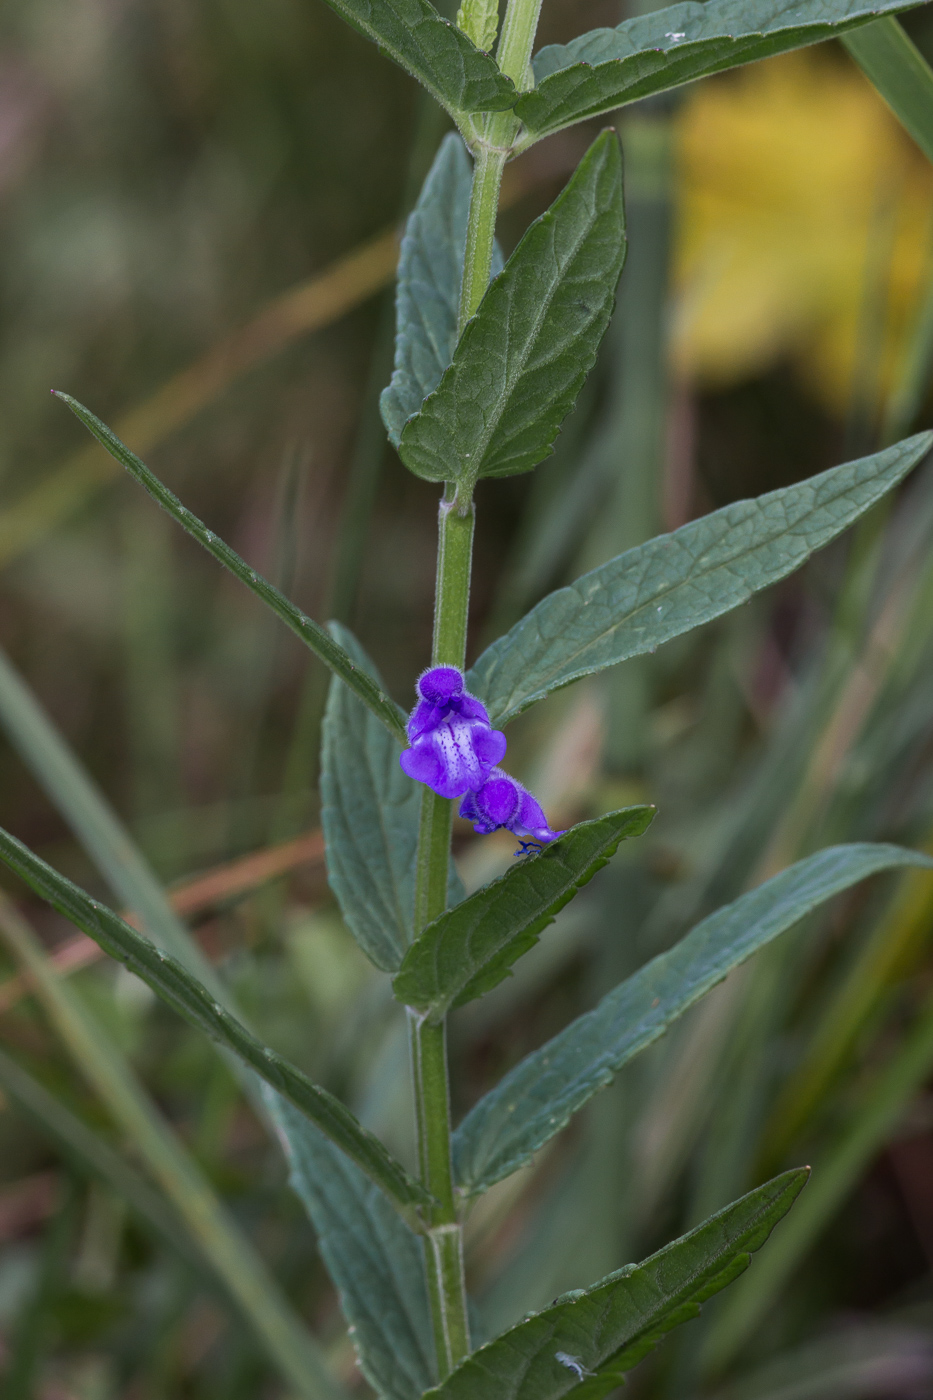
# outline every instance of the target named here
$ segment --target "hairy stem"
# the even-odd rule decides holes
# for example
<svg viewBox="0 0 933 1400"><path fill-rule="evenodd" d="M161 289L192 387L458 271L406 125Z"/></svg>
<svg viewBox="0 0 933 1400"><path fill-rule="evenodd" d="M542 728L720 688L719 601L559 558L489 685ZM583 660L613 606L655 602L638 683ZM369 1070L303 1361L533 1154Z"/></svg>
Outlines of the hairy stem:
<svg viewBox="0 0 933 1400"><path fill-rule="evenodd" d="M466 323L475 312L484 294L489 281L501 182L508 151L481 145L474 151L474 164L459 314L459 329L461 333ZM517 125L512 117L512 126Z"/></svg>
<svg viewBox="0 0 933 1400"><path fill-rule="evenodd" d="M433 1211L425 1241L425 1247L432 1320L439 1371L442 1378L471 1351L462 1252L462 1231L457 1215L451 1167L450 1121L445 1024L432 1025L410 1013L410 1036L417 1116L421 1177L440 1203Z"/></svg>
<svg viewBox="0 0 933 1400"><path fill-rule="evenodd" d="M503 23L496 56L500 69L521 91L533 85L529 70L533 46L540 13L542 0L509 0Z"/></svg>
<svg viewBox="0 0 933 1400"><path fill-rule="evenodd" d="M510 111L488 115L480 124L482 134L473 145L474 165L459 313L459 331L476 310L489 282L501 182L504 168L520 130L520 122ZM521 91L532 85L530 61L542 0L509 0L497 50L497 61L501 70Z"/></svg>

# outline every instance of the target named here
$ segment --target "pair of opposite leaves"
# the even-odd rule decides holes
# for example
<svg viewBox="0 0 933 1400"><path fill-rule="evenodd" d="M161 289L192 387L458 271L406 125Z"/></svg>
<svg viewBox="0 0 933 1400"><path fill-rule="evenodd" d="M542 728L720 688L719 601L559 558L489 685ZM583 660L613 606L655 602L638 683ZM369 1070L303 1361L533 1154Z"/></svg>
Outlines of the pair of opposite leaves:
<svg viewBox="0 0 933 1400"><path fill-rule="evenodd" d="M698 4L692 0L628 20L614 28L593 30L564 45L547 46L536 55L532 65L536 86L519 94L491 55L478 48L465 33L440 16L429 0L326 0L339 15L423 84L465 132L470 132L475 114L512 110L520 123L518 150L564 127L611 111L624 104L742 64L845 33L879 17L912 8L912 0L883 0L875 5L862 0L713 0Z"/></svg>

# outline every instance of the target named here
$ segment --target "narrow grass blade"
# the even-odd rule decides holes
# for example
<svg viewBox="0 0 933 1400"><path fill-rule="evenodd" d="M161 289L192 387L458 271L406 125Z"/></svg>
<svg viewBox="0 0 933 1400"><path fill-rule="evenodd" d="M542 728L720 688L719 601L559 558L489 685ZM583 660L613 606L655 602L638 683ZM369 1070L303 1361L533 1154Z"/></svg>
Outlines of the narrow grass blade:
<svg viewBox="0 0 933 1400"><path fill-rule="evenodd" d="M68 1285L70 1249L77 1225L77 1197L74 1180L67 1180L65 1197L46 1224L38 1261L38 1276L21 1301L4 1355L3 1400L31 1400L42 1392L42 1363L53 1334L55 1307Z"/></svg>
<svg viewBox="0 0 933 1400"><path fill-rule="evenodd" d="M711 1393L710 1400L870 1400L899 1389L904 1400L911 1395L933 1394L933 1349L927 1329L909 1319L876 1320L863 1314L841 1324L833 1317L813 1339L781 1349L775 1356L766 1356Z"/></svg>
<svg viewBox="0 0 933 1400"><path fill-rule="evenodd" d="M893 14L912 6L904 0L771 0L708 0L704 5L689 1L628 19L615 28L594 29L564 45L547 46L534 57L535 87L522 95L515 107L530 136L525 144L577 122L614 110L622 105L720 71L837 36L885 14Z"/></svg>
<svg viewBox="0 0 933 1400"><path fill-rule="evenodd" d="M904 477L931 449L933 434L923 433L874 455L836 467L803 482L733 504L628 551L548 596L482 654L466 678L469 689L484 700L494 723L501 726L550 693L584 676L654 650L657 646L737 607L758 591L787 576L849 526Z"/></svg>
<svg viewBox="0 0 933 1400"><path fill-rule="evenodd" d="M899 1125L913 1097L921 1091L933 1068L933 1000L928 999L906 1040L864 1098L860 1107L848 1113L849 1124L829 1151L821 1155L814 1170L813 1196L805 1198L805 1206L782 1235L762 1266L718 1316L710 1332L703 1354L704 1368L711 1372L721 1371L762 1322L777 1295L852 1191L865 1169Z"/></svg>
<svg viewBox="0 0 933 1400"><path fill-rule="evenodd" d="M362 1371L378 1394L390 1400L414 1400L437 1381L422 1243L367 1178L317 1128L287 1104L280 1104L277 1122L291 1170L291 1183L313 1222L325 1263L340 1293L342 1308L353 1330L353 1339Z"/></svg>
<svg viewBox="0 0 933 1400"><path fill-rule="evenodd" d="M220 563L242 582L274 612L318 657L356 693L393 735L405 739L404 712L372 682L371 678L358 670L325 629L308 617L267 580L250 567L239 555L213 533L168 490L133 452L128 448L93 414L69 395L58 391L55 395L64 402L106 449L153 498Z"/></svg>
<svg viewBox="0 0 933 1400"><path fill-rule="evenodd" d="M571 1392L581 1400L601 1400L622 1384L626 1373L651 1352L666 1333L698 1314L701 1304L739 1276L796 1199L807 1180L807 1168L787 1172L750 1193L638 1265L629 1265L581 1293L568 1295L509 1330L470 1356L439 1386L427 1393L434 1400L487 1400L494 1395L516 1400L559 1400Z"/></svg>
<svg viewBox="0 0 933 1400"><path fill-rule="evenodd" d="M927 956L933 924L933 882L925 870L905 872L890 908L880 917L824 1009L794 1071L783 1079L779 1095L759 1139L759 1159L780 1164L801 1133L806 1130L823 1103L831 1100L832 1089L850 1065L896 987L912 977Z"/></svg>
<svg viewBox="0 0 933 1400"><path fill-rule="evenodd" d="M623 1065L665 1033L667 1027L731 971L818 906L873 873L906 866L933 868L933 858L888 845L855 844L830 848L801 861L705 919L669 951L654 958L605 997L595 1009L578 1018L543 1047L529 1055L474 1107L454 1134L455 1169L459 1183L469 1193L478 1193L519 1167L556 1134L593 1095L608 1084Z"/></svg>
<svg viewBox="0 0 933 1400"><path fill-rule="evenodd" d="M162 888L95 787L8 658L0 650L0 725L15 749L74 829L86 850L106 876L125 907L130 908L153 937L176 956L181 956L186 945L194 946L166 900ZM203 977L210 967L198 950L198 974Z"/></svg>
<svg viewBox="0 0 933 1400"><path fill-rule="evenodd" d="M96 1132L87 1125L12 1058L0 1049L0 1085L5 1095L36 1123L41 1130L56 1141L68 1159L81 1170L89 1171L106 1183L147 1224L173 1249L201 1273L207 1273L205 1260L192 1246L191 1236L158 1193ZM211 1282L216 1283L216 1275L210 1271Z"/></svg>
<svg viewBox="0 0 933 1400"><path fill-rule="evenodd" d="M478 478L527 472L549 454L562 421L570 411L594 361L611 314L626 249L621 154L617 133L608 130L598 137L553 205L532 224L462 332L450 365L435 390L402 429L398 452L406 466L417 475L432 481L456 481L467 498Z"/></svg>
<svg viewBox="0 0 933 1400"><path fill-rule="evenodd" d="M842 36L842 43L929 160L933 161L933 70L897 19L892 16L886 16Z"/></svg>
<svg viewBox="0 0 933 1400"><path fill-rule="evenodd" d="M231 1049L265 1081L319 1125L401 1209L413 1217L413 1206L430 1203L431 1197L391 1156L375 1137L364 1129L339 1100L307 1079L303 1073L256 1038L236 1017L226 1010L178 961L161 951L110 910L48 866L11 835L0 829L0 857L37 893L102 947L106 953L124 964L197 1029Z"/></svg>
<svg viewBox="0 0 933 1400"><path fill-rule="evenodd" d="M485 994L505 978L514 962L537 943L540 935L556 915L613 855L622 840L643 834L656 812L653 807L635 806L575 826L536 855L512 866L505 874L432 922L410 947L392 986L397 998L437 1023L452 1008Z"/></svg>
<svg viewBox="0 0 933 1400"><path fill-rule="evenodd" d="M85 1009L73 987L56 973L31 929L6 900L0 900L0 935L31 979L51 1021L86 1079L95 1089L184 1220L194 1240L264 1342L269 1353L290 1384L307 1400L339 1400L341 1389L332 1378L313 1341L300 1324L260 1258L230 1220L194 1161L184 1152L104 1030Z"/></svg>

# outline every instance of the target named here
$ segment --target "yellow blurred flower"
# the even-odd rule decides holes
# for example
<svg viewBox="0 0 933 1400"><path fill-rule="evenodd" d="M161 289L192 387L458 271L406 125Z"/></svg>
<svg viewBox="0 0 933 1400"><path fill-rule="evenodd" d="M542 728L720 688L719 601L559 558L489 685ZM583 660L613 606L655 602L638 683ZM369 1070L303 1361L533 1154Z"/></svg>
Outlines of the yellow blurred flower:
<svg viewBox="0 0 933 1400"><path fill-rule="evenodd" d="M858 340L871 320L864 314L872 296L880 311L881 353L873 352L883 386L889 385L930 273L933 244L933 171L861 72L838 54L814 48L751 66L695 88L678 112L676 140L679 169L673 355L676 371L707 386L720 386L752 376L780 360L793 360L813 394L835 412L844 412L850 403Z"/></svg>

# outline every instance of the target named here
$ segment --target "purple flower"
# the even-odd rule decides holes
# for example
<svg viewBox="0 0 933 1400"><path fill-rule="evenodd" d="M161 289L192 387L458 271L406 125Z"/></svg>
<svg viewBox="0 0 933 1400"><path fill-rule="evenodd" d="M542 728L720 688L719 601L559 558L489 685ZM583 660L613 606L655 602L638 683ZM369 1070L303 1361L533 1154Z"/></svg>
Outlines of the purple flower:
<svg viewBox="0 0 933 1400"><path fill-rule="evenodd" d="M455 798L482 785L488 774L506 753L506 738L502 732L492 729L488 713L481 702L464 690L464 677L458 668L438 665L426 671L418 680L416 689L420 698L409 718L407 731L411 746L400 754L400 765L407 776L425 784L441 797Z"/></svg>
<svg viewBox="0 0 933 1400"><path fill-rule="evenodd" d="M472 821L477 834L487 834L504 827L521 837L544 845L564 833L551 829L539 803L523 785L496 766L481 787L465 795L459 810L462 817Z"/></svg>

